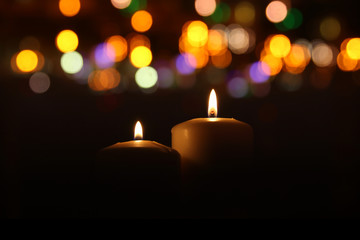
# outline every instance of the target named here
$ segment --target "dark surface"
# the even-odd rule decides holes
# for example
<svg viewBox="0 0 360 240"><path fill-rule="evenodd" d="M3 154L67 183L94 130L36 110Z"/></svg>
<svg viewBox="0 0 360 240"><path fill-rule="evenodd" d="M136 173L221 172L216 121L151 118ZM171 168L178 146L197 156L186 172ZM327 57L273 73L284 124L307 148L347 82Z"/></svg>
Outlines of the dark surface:
<svg viewBox="0 0 360 240"><path fill-rule="evenodd" d="M18 79L11 79L1 90L1 167L2 171L1 186L1 216L26 218L47 217L93 217L93 200L96 195L92 173L96 152L100 149L119 141L126 141L132 138L133 125L138 118L143 122L145 139L151 139L170 146L170 128L176 124L191 118L206 116L207 91L191 91L161 90L151 95L125 93L116 95L90 96L86 87L72 85L70 91L58 78L58 91L50 91L40 96L25 90L25 83ZM359 217L359 152L359 88L348 81L348 74L339 74L327 90L317 90L305 87L299 91L291 94L279 91L274 88L270 95L264 98L230 99L219 89L219 116L233 117L251 124L255 134L255 152L252 168L243 173L242 185L251 190L239 217ZM109 99L116 103L110 112L107 104ZM173 208L180 210L181 204Z"/></svg>

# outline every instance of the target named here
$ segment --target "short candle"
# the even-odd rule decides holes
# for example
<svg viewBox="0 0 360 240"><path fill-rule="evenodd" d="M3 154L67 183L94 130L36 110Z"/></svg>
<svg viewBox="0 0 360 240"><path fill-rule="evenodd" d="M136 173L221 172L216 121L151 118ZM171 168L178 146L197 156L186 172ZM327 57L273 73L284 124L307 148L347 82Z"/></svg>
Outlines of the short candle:
<svg viewBox="0 0 360 240"><path fill-rule="evenodd" d="M180 156L175 150L154 141L142 140L143 136L141 123L138 121L135 126L134 137L134 141L119 142L101 150L98 155L98 160L96 165L97 179L105 202L100 204L100 209L106 209L106 212L102 211L101 216L132 217L160 216L166 213L164 209L174 202L177 197L180 179Z"/></svg>

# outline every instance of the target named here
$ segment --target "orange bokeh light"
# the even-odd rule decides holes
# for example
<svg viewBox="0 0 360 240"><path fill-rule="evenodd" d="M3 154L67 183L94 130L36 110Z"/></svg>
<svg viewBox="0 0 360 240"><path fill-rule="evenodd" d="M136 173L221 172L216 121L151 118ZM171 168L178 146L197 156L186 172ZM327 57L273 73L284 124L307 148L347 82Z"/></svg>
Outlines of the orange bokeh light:
<svg viewBox="0 0 360 240"><path fill-rule="evenodd" d="M131 19L131 24L134 29L135 30L139 32L145 32L149 30L151 28L153 21L152 17L150 13L144 10L141 10L134 13Z"/></svg>
<svg viewBox="0 0 360 240"><path fill-rule="evenodd" d="M359 60L353 59L348 56L346 51L344 50L340 52L337 57L337 64L340 70L341 69L343 71L355 71L359 69Z"/></svg>
<svg viewBox="0 0 360 240"><path fill-rule="evenodd" d="M116 69L112 68L106 68L108 69L94 71L89 75L88 80L88 84L91 89L95 91L104 91L112 89L118 86L120 82L120 74Z"/></svg>
<svg viewBox="0 0 360 240"><path fill-rule="evenodd" d="M224 68L228 67L231 63L232 59L232 55L230 51L226 49L227 50L223 53L218 55L215 55L211 56L211 61L214 66L218 68Z"/></svg>
<svg viewBox="0 0 360 240"><path fill-rule="evenodd" d="M60 0L59 3L59 9L62 14L67 17L71 17L77 15L80 10L81 6L80 0Z"/></svg>
<svg viewBox="0 0 360 240"><path fill-rule="evenodd" d="M126 39L119 35L115 35L110 37L105 41L113 48L115 55L115 61L118 62L124 60L127 54L128 46L127 48L127 43Z"/></svg>

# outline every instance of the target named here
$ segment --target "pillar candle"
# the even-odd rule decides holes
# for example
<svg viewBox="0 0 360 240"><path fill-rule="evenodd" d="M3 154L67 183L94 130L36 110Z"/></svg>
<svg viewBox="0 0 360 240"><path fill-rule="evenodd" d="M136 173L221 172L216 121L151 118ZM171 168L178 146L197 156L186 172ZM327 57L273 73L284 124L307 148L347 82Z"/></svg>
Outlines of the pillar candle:
<svg viewBox="0 0 360 240"><path fill-rule="evenodd" d="M222 201L228 197L235 196L233 190L241 185L239 175L243 175L243 172L250 160L253 148L253 131L251 126L244 122L231 118L221 118L217 117L217 101L215 91L212 89L209 99L208 118L197 118L180 123L172 128L172 147L180 153L181 159L182 179L183 179L185 195L188 195L192 201L198 199L202 206L207 202L209 203L218 198Z"/></svg>
<svg viewBox="0 0 360 240"><path fill-rule="evenodd" d="M171 205L175 202L177 197L180 179L180 157L177 151L154 141L142 140L142 128L140 122L137 122L133 141L119 142L101 150L98 155L98 160L96 164L96 170L99 189L101 193L99 204L99 215L109 217L161 217L169 211L169 208L174 209Z"/></svg>

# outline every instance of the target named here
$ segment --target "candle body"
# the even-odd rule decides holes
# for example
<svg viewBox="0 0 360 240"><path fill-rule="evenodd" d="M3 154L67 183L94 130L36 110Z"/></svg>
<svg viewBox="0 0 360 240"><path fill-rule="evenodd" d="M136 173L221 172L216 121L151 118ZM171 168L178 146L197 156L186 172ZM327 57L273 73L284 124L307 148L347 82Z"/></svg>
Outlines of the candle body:
<svg viewBox="0 0 360 240"><path fill-rule="evenodd" d="M243 122L230 118L196 118L177 125L172 128L172 147L180 153L182 159L181 161L182 167L185 171L197 168L199 170L214 166L219 167L227 165L226 159L236 160L229 164L241 164L247 161L253 150L253 131L251 126ZM218 160L220 159L225 159L222 161Z"/></svg>
<svg viewBox="0 0 360 240"><path fill-rule="evenodd" d="M196 118L177 125L172 128L172 147L180 153L181 159L182 178L184 198L191 206L189 211L193 212L198 211L198 216L221 217L231 217L233 213L238 217L243 215L234 212L238 205L245 199L249 169L253 148L253 131L250 125L240 121L230 118Z"/></svg>
<svg viewBox="0 0 360 240"><path fill-rule="evenodd" d="M99 152L96 166L97 180L100 197L98 212L99 216L112 217L162 217L173 208L179 193L180 171L180 157L177 151L156 142L143 140L135 140L126 142L118 143L103 149Z"/></svg>

